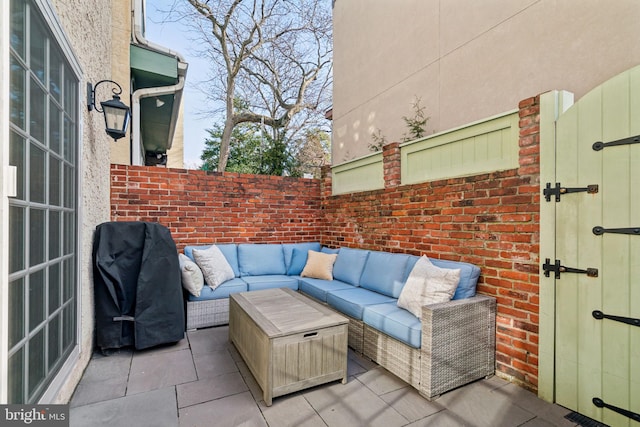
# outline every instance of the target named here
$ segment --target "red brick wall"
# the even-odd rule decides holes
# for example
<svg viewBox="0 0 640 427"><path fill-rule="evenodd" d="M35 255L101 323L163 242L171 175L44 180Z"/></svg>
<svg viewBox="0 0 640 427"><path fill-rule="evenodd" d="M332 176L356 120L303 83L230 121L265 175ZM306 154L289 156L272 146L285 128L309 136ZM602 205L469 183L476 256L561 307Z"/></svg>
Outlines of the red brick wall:
<svg viewBox="0 0 640 427"><path fill-rule="evenodd" d="M323 208L327 225L321 241L328 246L345 246L405 253L473 263L482 268L478 292L496 297L498 301L497 332L497 368L500 374L532 390L537 389L539 299L538 294L539 234L539 97L523 100L520 105L520 167L513 170L398 187L395 166L400 155L395 144L383 151L385 170L394 176L385 177L385 189L344 195L331 196L328 187L330 180L329 170L324 168L323 191Z"/></svg>
<svg viewBox="0 0 640 427"><path fill-rule="evenodd" d="M283 242L320 241L323 224L321 208L320 184L318 180L230 173L208 173L201 171L138 166L111 165L111 215L113 221L144 221L159 222L169 228L180 251L186 245L252 242L256 243Z"/></svg>

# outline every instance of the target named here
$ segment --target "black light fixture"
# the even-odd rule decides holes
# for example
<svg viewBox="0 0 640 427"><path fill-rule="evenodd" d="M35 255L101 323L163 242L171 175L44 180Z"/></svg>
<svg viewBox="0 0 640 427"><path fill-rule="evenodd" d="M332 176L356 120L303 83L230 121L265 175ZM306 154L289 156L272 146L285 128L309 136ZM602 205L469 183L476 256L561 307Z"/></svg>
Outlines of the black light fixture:
<svg viewBox="0 0 640 427"><path fill-rule="evenodd" d="M110 80L101 80L94 87L89 81L87 84L87 96L88 110L91 111L95 108L99 112L104 114L105 119L106 133L114 139L114 141L125 136L130 118L130 108L119 100L122 93L122 88L117 82ZM106 82L111 83L117 87L112 89L113 95L113 99L106 101L100 102L102 110L99 109L95 103L95 92L99 85Z"/></svg>

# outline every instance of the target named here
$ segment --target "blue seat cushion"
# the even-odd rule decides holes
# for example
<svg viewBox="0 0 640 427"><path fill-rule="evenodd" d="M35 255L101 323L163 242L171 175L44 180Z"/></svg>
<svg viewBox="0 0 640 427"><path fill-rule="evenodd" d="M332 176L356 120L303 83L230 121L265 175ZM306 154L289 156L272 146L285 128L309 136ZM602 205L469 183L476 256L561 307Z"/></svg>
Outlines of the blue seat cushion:
<svg viewBox="0 0 640 427"><path fill-rule="evenodd" d="M303 277L298 277L299 283L299 290L304 293L314 298L319 301L327 303L327 293L331 291L355 288L352 285L335 280L328 280Z"/></svg>
<svg viewBox="0 0 640 427"><path fill-rule="evenodd" d="M480 274L480 268L470 263L429 258L430 261L436 266L441 268L456 269L460 269L460 280L452 299L453 300L469 298L475 296L476 292L476 287ZM419 257L415 256L410 256L407 262L407 269L405 273L405 282Z"/></svg>
<svg viewBox="0 0 640 427"><path fill-rule="evenodd" d="M364 308L368 305L379 304L390 302L396 303L396 299L362 288L351 288L353 289L339 290L329 292L327 296L327 304L339 311L349 316L358 320L362 320L363 312Z"/></svg>
<svg viewBox="0 0 640 427"><path fill-rule="evenodd" d="M365 307L362 320L366 324L414 348L420 348L421 344L421 321L408 311L398 307L396 303L383 303L385 304L369 305Z"/></svg>
<svg viewBox="0 0 640 427"><path fill-rule="evenodd" d="M284 259L284 252L281 244L238 244L238 260L240 273L240 277L249 276L272 275L286 275L286 269Z"/></svg>
<svg viewBox="0 0 640 427"><path fill-rule="evenodd" d="M284 255L285 266L288 275L299 275L306 263L308 250L320 251L321 247L320 242L305 242L301 243L288 243L282 244ZM298 258L294 258L295 252L298 252ZM301 252L303 256L300 255ZM301 261L302 265L300 266Z"/></svg>
<svg viewBox="0 0 640 427"><path fill-rule="evenodd" d="M334 279L356 286L359 286L360 280L369 252L368 250L355 249L342 247L339 251L333 269L333 275Z"/></svg>
<svg viewBox="0 0 640 427"><path fill-rule="evenodd" d="M298 290L298 281L295 277L284 275L263 275L261 276L246 276L242 277L242 280L246 281L248 287L248 291L276 288L282 288L286 287L294 290Z"/></svg>
<svg viewBox="0 0 640 427"><path fill-rule="evenodd" d="M195 297L189 293L188 301L200 301L218 299L228 298L231 293L244 292L248 290L247 283L243 280L239 278L234 278L223 283L214 290L213 290L207 285L204 286L199 297Z"/></svg>
<svg viewBox="0 0 640 427"><path fill-rule="evenodd" d="M406 280L405 274L407 261L410 255L375 251L371 251L368 256L360 282L361 287L395 298L399 297L402 289Z"/></svg>
<svg viewBox="0 0 640 427"><path fill-rule="evenodd" d="M240 273L238 263L237 244L216 244L230 265L234 273L235 277L239 277ZM193 249L204 250L209 248L213 245L206 245L202 246L186 246L183 253L195 262L195 258L193 256Z"/></svg>

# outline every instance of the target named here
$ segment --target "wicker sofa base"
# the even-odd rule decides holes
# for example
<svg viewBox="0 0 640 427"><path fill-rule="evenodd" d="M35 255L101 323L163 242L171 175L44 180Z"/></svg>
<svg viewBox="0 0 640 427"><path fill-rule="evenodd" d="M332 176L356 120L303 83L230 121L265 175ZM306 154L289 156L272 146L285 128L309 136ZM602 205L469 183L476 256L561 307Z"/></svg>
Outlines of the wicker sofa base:
<svg viewBox="0 0 640 427"><path fill-rule="evenodd" d="M420 349L413 348L349 316L348 339L349 347L383 367L418 390L420 394L429 400L436 398L443 393L495 373L495 328L496 300L491 297L478 295L474 297L423 307L422 322L422 345ZM229 298L215 300L187 302L187 330L229 324Z"/></svg>
<svg viewBox="0 0 640 427"><path fill-rule="evenodd" d="M419 390L421 374L421 350L409 346L365 324L364 329L364 348L363 355L373 361L412 386Z"/></svg>
<svg viewBox="0 0 640 427"><path fill-rule="evenodd" d="M199 301L187 301L187 312L186 329L191 330L199 328L214 326L227 325L229 322L229 298L224 298L222 299Z"/></svg>
<svg viewBox="0 0 640 427"><path fill-rule="evenodd" d="M424 306L422 313L422 341L420 349L413 348L365 324L364 329L364 355L417 389L421 395L429 400L433 400L443 393L482 378L495 374L495 331L496 299L479 295L471 298Z"/></svg>

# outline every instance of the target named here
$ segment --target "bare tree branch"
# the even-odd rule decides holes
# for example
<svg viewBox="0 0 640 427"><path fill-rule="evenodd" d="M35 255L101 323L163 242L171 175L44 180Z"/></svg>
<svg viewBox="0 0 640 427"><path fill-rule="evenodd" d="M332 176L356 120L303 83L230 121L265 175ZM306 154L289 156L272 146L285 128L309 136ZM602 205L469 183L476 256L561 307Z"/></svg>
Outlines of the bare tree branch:
<svg viewBox="0 0 640 427"><path fill-rule="evenodd" d="M193 27L199 31L202 37L201 52L212 60L210 77L204 84L208 89L207 96L213 100L223 101L225 118L222 136L218 170L224 170L228 159L231 136L234 127L242 123L260 123L272 128L275 135L289 133L293 135L319 117L331 105L332 55L332 34L330 4L322 0L187 0L193 9ZM233 103L240 98L249 108L236 111ZM315 128L321 127L315 122Z"/></svg>

